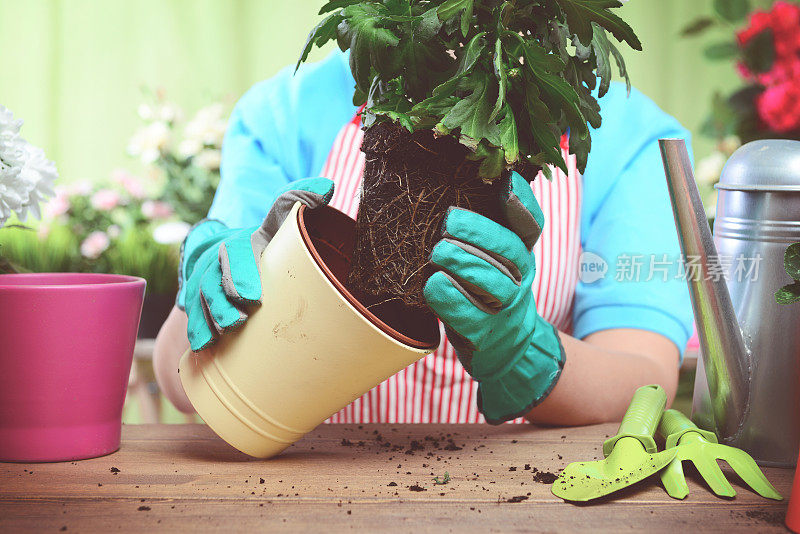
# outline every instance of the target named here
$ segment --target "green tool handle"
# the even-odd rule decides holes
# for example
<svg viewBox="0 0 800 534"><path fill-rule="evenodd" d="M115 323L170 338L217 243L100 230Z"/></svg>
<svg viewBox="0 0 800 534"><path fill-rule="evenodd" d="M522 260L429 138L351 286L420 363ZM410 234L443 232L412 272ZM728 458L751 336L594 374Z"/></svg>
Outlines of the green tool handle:
<svg viewBox="0 0 800 534"><path fill-rule="evenodd" d="M618 440L624 437L632 437L638 439L650 454L658 451L653 437L666 404L666 393L660 385L648 385L637 389L620 425L617 435L604 442L603 450L605 457L610 454Z"/></svg>
<svg viewBox="0 0 800 534"><path fill-rule="evenodd" d="M660 434L665 437L667 448L675 446L683 435L689 432L695 432L699 434L708 441L712 443L718 443L715 434L701 429L682 413L673 409L665 411L663 415L658 429Z"/></svg>

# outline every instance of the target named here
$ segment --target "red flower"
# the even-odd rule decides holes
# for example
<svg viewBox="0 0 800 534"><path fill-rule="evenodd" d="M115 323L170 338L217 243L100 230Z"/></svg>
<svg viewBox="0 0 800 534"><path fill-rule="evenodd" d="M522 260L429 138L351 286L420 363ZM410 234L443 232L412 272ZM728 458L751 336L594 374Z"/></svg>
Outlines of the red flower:
<svg viewBox="0 0 800 534"><path fill-rule="evenodd" d="M771 31L774 54L774 59L769 72L753 73L742 61L735 66L743 78L757 82L765 87L764 91L757 97L755 103L759 117L770 130L783 133L800 128L800 5L782 0L775 2L770 11L754 11L749 17L749 25L736 35L739 46L743 48L755 37L765 31Z"/></svg>
<svg viewBox="0 0 800 534"><path fill-rule="evenodd" d="M766 88L756 99L756 105L759 115L770 130L781 133L792 131L800 127L800 85L791 80Z"/></svg>
<svg viewBox="0 0 800 534"><path fill-rule="evenodd" d="M753 80L765 85L786 79L787 73L793 70L792 64L797 61L800 53L800 5L783 1L778 1L773 5L771 10L767 12L756 10L750 16L749 25L736 35L739 46L743 48L750 40L764 31L771 30L773 39L774 59L771 70L764 73L753 73L742 63L737 64L737 69L744 78Z"/></svg>

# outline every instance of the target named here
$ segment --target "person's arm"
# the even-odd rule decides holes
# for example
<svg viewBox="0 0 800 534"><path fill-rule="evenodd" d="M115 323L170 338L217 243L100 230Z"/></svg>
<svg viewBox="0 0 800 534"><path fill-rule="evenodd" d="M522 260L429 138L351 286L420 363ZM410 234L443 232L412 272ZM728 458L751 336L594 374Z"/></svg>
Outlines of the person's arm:
<svg viewBox="0 0 800 534"><path fill-rule="evenodd" d="M580 281L576 289L573 336L560 334L567 356L562 376L550 395L526 417L535 423L578 425L621 420L636 388L654 382L666 390L670 404L677 388L681 353L691 332L692 315L686 283L679 275L678 260L680 252L657 141L664 137L690 138L688 132L635 89L628 98L624 86L615 83L608 95L600 100L604 124L593 133L593 145L584 177L584 203L582 217L582 250L599 255L608 265L607 275L597 280ZM630 270L622 277L621 266L639 255L642 269L638 276ZM651 275L650 266L665 259L667 263L658 265L667 269L666 276L656 269Z"/></svg>
<svg viewBox="0 0 800 534"><path fill-rule="evenodd" d="M564 425L582 425L621 420L635 390L640 386L656 383L664 387L668 396L668 406L672 402L677 388L679 352L675 344L664 336L650 331L635 329L611 329L596 332L581 340L559 332L567 357L562 375L552 392L541 404L530 411L526 417L529 421L539 424Z"/></svg>

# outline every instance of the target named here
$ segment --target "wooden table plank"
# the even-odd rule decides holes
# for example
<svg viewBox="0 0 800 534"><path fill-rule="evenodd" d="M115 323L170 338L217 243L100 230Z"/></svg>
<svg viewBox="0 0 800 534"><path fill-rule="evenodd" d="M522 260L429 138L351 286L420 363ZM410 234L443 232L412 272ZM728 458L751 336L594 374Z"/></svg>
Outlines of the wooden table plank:
<svg viewBox="0 0 800 534"><path fill-rule="evenodd" d="M670 499L653 478L598 504L575 506L552 496L548 481L570 461L600 458L602 441L617 429L614 424L570 429L539 428L528 425L323 425L276 459L259 461L235 451L202 425L124 426L122 449L115 454L91 460L52 464L0 464L0 532L53 531L136 531L158 529L209 531L258 529L319 530L377 529L431 531L575 530L581 528L615 531L651 529L658 531L685 528L702 531L781 530L787 504L764 500L744 487L735 475L726 471L738 494L734 500L719 499L709 492L696 474L689 473L690 496L683 502ZM767 475L779 491L788 496L793 474L789 469L766 469ZM449 472L450 483L436 486L431 478Z"/></svg>

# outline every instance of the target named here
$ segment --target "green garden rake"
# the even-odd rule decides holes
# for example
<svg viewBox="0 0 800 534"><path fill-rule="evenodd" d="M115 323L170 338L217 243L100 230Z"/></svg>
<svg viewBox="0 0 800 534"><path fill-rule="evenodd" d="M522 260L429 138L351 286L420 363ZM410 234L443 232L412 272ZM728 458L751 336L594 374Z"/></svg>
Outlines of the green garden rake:
<svg viewBox="0 0 800 534"><path fill-rule="evenodd" d="M751 456L744 451L719 443L714 433L700 429L679 411L670 409L664 412L658 430L666 440L666 450L675 450L676 454L673 460L660 474L661 480L668 494L673 498L682 499L688 495L688 488L682 466L684 460L691 461L715 494L724 497L734 497L736 493L717 464L717 460L723 460L729 464L736 474L756 492L763 497L782 501L782 497L769 482Z"/></svg>

